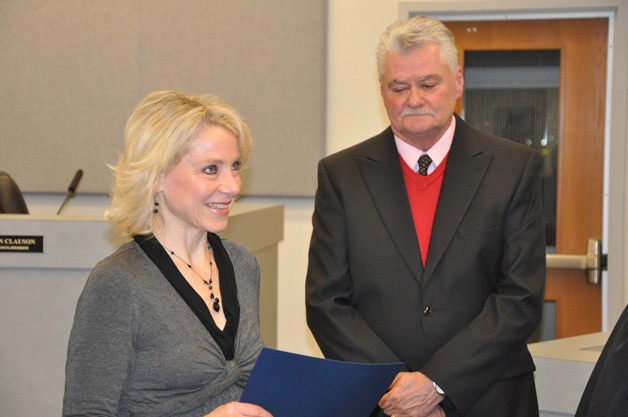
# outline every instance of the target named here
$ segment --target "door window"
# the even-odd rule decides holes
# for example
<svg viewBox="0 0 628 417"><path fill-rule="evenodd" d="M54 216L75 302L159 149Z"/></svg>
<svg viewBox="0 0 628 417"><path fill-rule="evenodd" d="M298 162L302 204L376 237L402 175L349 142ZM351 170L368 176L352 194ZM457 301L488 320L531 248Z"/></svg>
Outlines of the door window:
<svg viewBox="0 0 628 417"><path fill-rule="evenodd" d="M554 252L556 243L556 196L558 148L560 63L560 50L492 50L490 51L464 51L464 63L465 93L463 99L463 117L467 123L476 128L536 149L541 153L543 161L542 182L545 217L546 237L548 252Z"/></svg>

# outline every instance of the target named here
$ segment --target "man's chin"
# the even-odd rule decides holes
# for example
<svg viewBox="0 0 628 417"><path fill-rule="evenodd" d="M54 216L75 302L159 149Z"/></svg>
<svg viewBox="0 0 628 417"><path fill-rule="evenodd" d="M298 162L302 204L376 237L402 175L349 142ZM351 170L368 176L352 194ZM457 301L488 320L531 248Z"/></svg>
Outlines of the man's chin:
<svg viewBox="0 0 628 417"><path fill-rule="evenodd" d="M405 132L410 135L421 135L426 133L432 128L431 124L424 122L427 120L423 119L423 123L421 123L417 120L413 123L404 123L403 126Z"/></svg>

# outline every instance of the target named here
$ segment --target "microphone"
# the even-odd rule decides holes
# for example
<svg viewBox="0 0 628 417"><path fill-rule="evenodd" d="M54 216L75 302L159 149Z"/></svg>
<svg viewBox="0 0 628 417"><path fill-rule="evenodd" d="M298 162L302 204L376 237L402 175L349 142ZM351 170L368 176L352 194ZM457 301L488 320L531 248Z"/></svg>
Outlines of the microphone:
<svg viewBox="0 0 628 417"><path fill-rule="evenodd" d="M57 213L59 215L69 199L75 196L77 186L82 178L83 174L83 169L78 169L75 174L69 186L68 185L68 190L65 198Z"/></svg>

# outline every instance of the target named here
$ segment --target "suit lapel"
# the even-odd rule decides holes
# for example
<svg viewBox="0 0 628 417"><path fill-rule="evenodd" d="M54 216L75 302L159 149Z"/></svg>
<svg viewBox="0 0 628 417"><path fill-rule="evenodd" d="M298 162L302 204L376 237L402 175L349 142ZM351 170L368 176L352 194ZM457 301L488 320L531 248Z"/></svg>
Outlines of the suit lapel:
<svg viewBox="0 0 628 417"><path fill-rule="evenodd" d="M390 128L375 138L374 145L366 155L358 157L357 162L358 166L370 195L382 221L396 247L407 266L418 281L422 271L419 249L404 182L399 159L391 129Z"/></svg>
<svg viewBox="0 0 628 417"><path fill-rule="evenodd" d="M433 226L425 272L421 280L423 285L428 281L457 230L468 209L489 166L492 157L490 153L481 150L475 134L461 119L457 118L456 130L448 158Z"/></svg>

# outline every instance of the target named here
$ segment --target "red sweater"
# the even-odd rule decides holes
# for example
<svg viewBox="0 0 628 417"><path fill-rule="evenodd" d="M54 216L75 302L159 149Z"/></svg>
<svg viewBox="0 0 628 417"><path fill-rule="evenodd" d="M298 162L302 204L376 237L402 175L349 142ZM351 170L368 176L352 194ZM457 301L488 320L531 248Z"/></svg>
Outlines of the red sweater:
<svg viewBox="0 0 628 417"><path fill-rule="evenodd" d="M400 158L405 183L414 224L422 259L423 267L425 267L434 218L436 210L443 179L447 158L447 156L432 173L426 176L422 176L415 172Z"/></svg>

